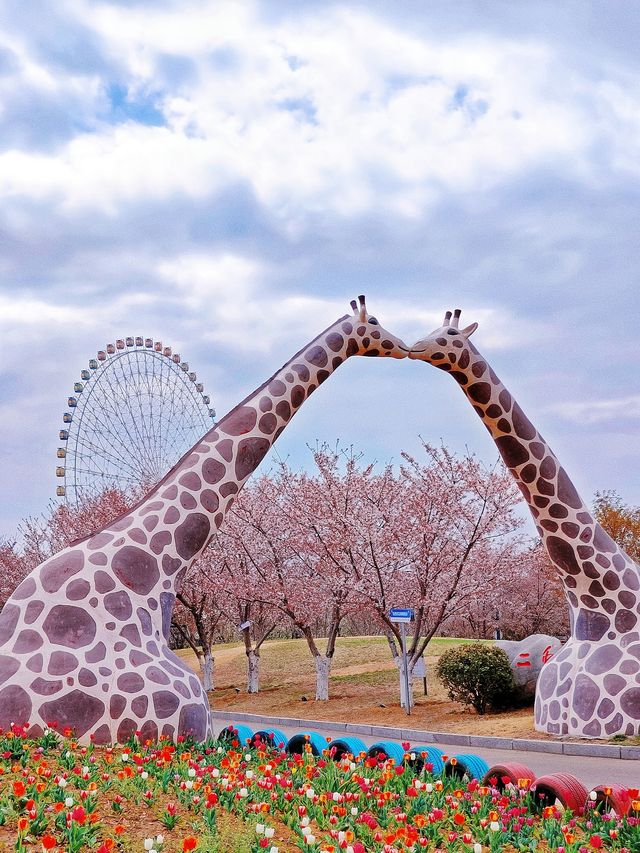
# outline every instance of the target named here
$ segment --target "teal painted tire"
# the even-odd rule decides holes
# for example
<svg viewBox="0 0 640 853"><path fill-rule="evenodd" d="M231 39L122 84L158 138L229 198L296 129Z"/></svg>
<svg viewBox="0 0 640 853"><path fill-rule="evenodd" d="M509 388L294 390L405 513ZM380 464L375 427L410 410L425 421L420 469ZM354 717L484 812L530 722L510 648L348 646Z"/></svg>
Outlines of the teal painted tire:
<svg viewBox="0 0 640 853"><path fill-rule="evenodd" d="M411 748L410 752L411 756L415 754L416 758L411 760L411 763L415 768L418 775L423 772L426 764L433 765L432 770L424 772L430 772L434 775L439 775L444 770L443 751L435 746L420 745Z"/></svg>
<svg viewBox="0 0 640 853"><path fill-rule="evenodd" d="M251 744L254 748L258 746L258 742L262 742L270 749L277 749L284 750L288 742L288 738L281 730L273 728L266 730L259 730L255 732L252 738Z"/></svg>
<svg viewBox="0 0 640 853"><path fill-rule="evenodd" d="M488 763L478 755L472 754L458 754L448 759L445 765L445 775L449 777L456 777L462 779L474 779L482 780L489 769Z"/></svg>
<svg viewBox="0 0 640 853"><path fill-rule="evenodd" d="M338 761L348 754L352 755L355 761L361 753L367 753L367 748L363 741L356 737L343 737L345 738L335 739L329 743L328 748L333 759Z"/></svg>
<svg viewBox="0 0 640 853"><path fill-rule="evenodd" d="M254 733L249 727L241 724L237 725L230 724L221 730L218 736L218 740L223 741L227 744L230 744L233 740L237 740L240 747L245 747L252 738Z"/></svg>
<svg viewBox="0 0 640 853"><path fill-rule="evenodd" d="M375 757L377 758L382 757L382 762L390 758L393 759L396 766L402 765L404 761L405 752L401 745L392 741L379 741L371 746L367 751L367 757L371 758Z"/></svg>
<svg viewBox="0 0 640 853"><path fill-rule="evenodd" d="M311 752L315 757L322 755L323 751L328 745L325 737L315 731L309 731L296 734L291 737L287 743L286 747L286 751L291 754L303 754L305 746L308 742L311 747Z"/></svg>

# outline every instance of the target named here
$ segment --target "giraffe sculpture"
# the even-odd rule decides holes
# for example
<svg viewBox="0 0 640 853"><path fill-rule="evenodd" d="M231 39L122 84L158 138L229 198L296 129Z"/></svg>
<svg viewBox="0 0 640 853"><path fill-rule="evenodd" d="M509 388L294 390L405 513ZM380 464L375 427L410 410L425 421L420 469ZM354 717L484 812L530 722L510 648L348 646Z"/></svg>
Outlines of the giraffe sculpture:
<svg viewBox="0 0 640 853"><path fill-rule="evenodd" d="M459 330L460 309L445 315L443 326L413 345L409 357L430 363L453 376L488 429L526 501L551 560L560 573L570 610L571 638L543 668L537 684L535 704L535 729L552 734L586 737L607 737L616 734L632 735L640 733L640 569L598 525L551 449L469 339L478 323Z"/></svg>
<svg viewBox="0 0 640 853"><path fill-rule="evenodd" d="M75 543L39 565L16 589L0 614L0 728L28 723L35 735L50 721L71 729L81 742L122 742L138 731L142 740L190 734L199 741L211 734L209 704L198 678L166 645L175 598L187 570L222 523L236 495L307 397L351 355L405 357L409 350L367 313L364 296L358 302L352 301L353 315L344 315L312 341L209 431L133 509L85 539Z"/></svg>

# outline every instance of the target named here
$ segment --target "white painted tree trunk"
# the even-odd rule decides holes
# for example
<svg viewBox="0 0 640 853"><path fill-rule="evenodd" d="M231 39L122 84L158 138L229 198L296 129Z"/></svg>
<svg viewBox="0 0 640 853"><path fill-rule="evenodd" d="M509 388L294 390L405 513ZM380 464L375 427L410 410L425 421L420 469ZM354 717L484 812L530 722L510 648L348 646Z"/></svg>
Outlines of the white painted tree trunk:
<svg viewBox="0 0 640 853"><path fill-rule="evenodd" d="M407 697L405 683L403 660L402 656L399 656L399 665L398 665L400 684L400 701L401 707L406 708L407 706ZM411 660L408 661L409 671L409 701L410 703L409 707L412 708L414 704L413 695L413 687L411 675Z"/></svg>
<svg viewBox="0 0 640 853"><path fill-rule="evenodd" d="M325 701L329 699L329 678L331 669L332 659L322 655L315 656L316 678L316 700Z"/></svg>
<svg viewBox="0 0 640 853"><path fill-rule="evenodd" d="M247 653L247 693L259 693L260 669L260 658L259 654L252 650Z"/></svg>
<svg viewBox="0 0 640 853"><path fill-rule="evenodd" d="M214 659L210 650L206 650L199 660L203 683L203 687L206 693L210 691L214 688Z"/></svg>

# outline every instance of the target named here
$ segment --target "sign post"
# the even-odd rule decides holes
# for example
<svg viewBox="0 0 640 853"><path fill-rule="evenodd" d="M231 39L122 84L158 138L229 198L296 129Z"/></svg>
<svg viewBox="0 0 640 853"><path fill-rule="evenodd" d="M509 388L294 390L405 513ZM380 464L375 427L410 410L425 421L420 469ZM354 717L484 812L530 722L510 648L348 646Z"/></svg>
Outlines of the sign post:
<svg viewBox="0 0 640 853"><path fill-rule="evenodd" d="M406 625L410 623L414 617L412 608L391 608L389 615L390 621L400 625L400 629L402 646L402 663L405 697L405 706L407 715L411 715L411 695L406 643Z"/></svg>

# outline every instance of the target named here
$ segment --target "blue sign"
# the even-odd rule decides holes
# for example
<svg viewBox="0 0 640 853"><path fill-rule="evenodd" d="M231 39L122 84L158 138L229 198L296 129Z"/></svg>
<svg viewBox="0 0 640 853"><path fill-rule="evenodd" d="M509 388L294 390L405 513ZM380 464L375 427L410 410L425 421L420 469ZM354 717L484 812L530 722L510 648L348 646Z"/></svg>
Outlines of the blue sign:
<svg viewBox="0 0 640 853"><path fill-rule="evenodd" d="M395 622L408 622L412 621L414 617L414 613L412 608L391 608L389 614L390 621Z"/></svg>

